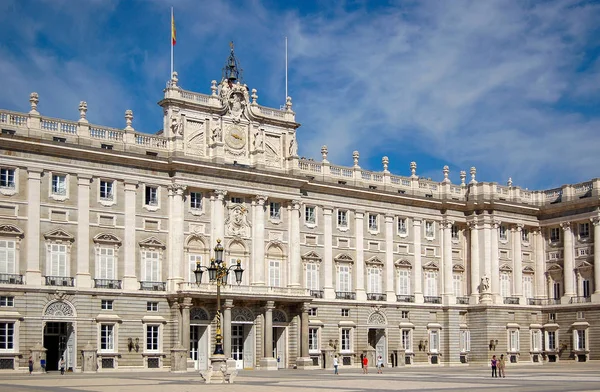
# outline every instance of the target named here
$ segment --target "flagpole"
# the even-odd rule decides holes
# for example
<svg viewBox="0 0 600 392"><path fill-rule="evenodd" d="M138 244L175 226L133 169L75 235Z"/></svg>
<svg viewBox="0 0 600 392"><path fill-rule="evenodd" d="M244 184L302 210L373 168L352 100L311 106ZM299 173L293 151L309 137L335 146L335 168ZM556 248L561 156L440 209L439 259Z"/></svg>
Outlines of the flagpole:
<svg viewBox="0 0 600 392"><path fill-rule="evenodd" d="M170 70L171 72L169 76L169 80L173 77L174 67L174 55L173 34L173 26L174 22L173 7L171 7L171 16L170 35L169 33L170 39L171 52L170 63Z"/></svg>
<svg viewBox="0 0 600 392"><path fill-rule="evenodd" d="M285 40L285 98L284 102L287 103L288 91L288 40L286 35Z"/></svg>

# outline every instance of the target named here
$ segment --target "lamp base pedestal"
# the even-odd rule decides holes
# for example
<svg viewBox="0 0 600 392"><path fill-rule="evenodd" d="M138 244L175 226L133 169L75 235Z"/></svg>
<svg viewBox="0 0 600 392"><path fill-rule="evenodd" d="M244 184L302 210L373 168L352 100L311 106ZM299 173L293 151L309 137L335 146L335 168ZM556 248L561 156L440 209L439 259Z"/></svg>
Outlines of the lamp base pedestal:
<svg viewBox="0 0 600 392"><path fill-rule="evenodd" d="M213 355L210 359L210 365L206 371L201 371L200 374L204 381L208 384L212 384L233 383L236 376L237 376L238 372L234 367L234 369L228 368L227 358L223 355Z"/></svg>

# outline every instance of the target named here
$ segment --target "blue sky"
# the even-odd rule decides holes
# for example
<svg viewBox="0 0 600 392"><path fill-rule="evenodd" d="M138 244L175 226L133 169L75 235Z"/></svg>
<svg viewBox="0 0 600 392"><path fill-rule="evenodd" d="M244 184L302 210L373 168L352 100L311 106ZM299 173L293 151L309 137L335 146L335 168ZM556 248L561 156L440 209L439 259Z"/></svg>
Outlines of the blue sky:
<svg viewBox="0 0 600 392"><path fill-rule="evenodd" d="M449 165L451 181L459 183L459 172L477 166L477 180L504 183L511 176L514 184L531 189L544 189L600 177L600 3L566 0L548 1L257 1L147 0L143 1L91 0L1 0L0 5L0 108L27 112L29 92L40 93L39 111L46 116L76 119L79 100L88 101L88 119L93 123L124 128L124 110L133 109L135 129L154 134L162 125L159 101L169 73L170 7L174 6L178 38L175 50L175 66L183 89L209 93L211 79L219 79L232 39L244 71L245 83L258 90L260 104L277 108L284 103L284 37L289 36L289 90L301 128L298 132L299 155L319 159L322 144L329 147L329 159L333 164L352 165L352 151L360 151L362 168L381 171L381 158L388 155L392 173L409 176L409 162L417 161L417 174L441 181L443 165Z"/></svg>

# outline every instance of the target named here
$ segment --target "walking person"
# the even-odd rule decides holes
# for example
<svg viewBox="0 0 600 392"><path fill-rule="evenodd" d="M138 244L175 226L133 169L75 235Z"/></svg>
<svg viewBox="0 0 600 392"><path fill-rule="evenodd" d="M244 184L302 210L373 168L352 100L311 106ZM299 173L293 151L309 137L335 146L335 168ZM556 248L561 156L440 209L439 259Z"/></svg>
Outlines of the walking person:
<svg viewBox="0 0 600 392"><path fill-rule="evenodd" d="M63 357L60 358L58 366L59 368L62 376L63 375L65 374L65 362Z"/></svg>
<svg viewBox="0 0 600 392"><path fill-rule="evenodd" d="M338 369L339 363L337 355L336 355L333 360L334 371L334 375L339 375Z"/></svg>
<svg viewBox="0 0 600 392"><path fill-rule="evenodd" d="M377 358L377 362L376 364L377 368L377 372L378 374L382 374L383 363L383 359L381 355L380 354Z"/></svg>
<svg viewBox="0 0 600 392"><path fill-rule="evenodd" d="M493 378L497 378L497 370L498 360L497 360L495 355L493 355L491 361L492 376Z"/></svg>
<svg viewBox="0 0 600 392"><path fill-rule="evenodd" d="M33 363L34 365L33 360L31 355L28 360L28 364L29 374L31 375L33 371Z"/></svg>
<svg viewBox="0 0 600 392"><path fill-rule="evenodd" d="M363 366L363 372L364 374L368 374L368 357L366 354L363 358L362 364Z"/></svg>
<svg viewBox="0 0 600 392"><path fill-rule="evenodd" d="M498 377L502 377L505 378L505 373L506 359L505 359L503 354L502 353L498 362Z"/></svg>

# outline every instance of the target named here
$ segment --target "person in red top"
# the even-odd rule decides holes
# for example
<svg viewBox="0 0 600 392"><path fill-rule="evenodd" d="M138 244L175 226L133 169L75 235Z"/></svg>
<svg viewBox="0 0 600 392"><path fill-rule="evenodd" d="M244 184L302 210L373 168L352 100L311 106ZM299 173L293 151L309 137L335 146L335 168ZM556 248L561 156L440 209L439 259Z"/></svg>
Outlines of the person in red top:
<svg viewBox="0 0 600 392"><path fill-rule="evenodd" d="M368 373L368 357L365 355L363 358L362 364L363 366L363 373L366 374Z"/></svg>

